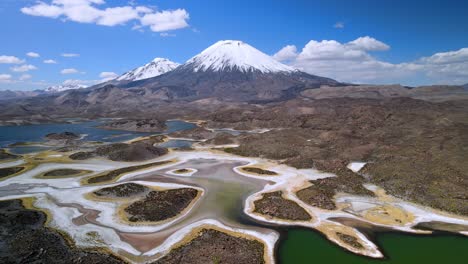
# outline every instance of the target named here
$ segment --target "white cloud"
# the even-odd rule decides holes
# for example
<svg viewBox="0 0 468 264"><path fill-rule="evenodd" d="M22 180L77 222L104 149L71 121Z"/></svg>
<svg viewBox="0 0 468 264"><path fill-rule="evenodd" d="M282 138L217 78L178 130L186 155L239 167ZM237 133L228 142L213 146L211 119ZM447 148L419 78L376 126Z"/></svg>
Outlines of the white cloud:
<svg viewBox="0 0 468 264"><path fill-rule="evenodd" d="M323 40L319 42L314 40L310 40L305 46L299 54L297 59L310 61L311 60L339 60L343 59L350 60L362 60L371 57L365 51L353 45L346 44L342 44L334 40Z"/></svg>
<svg viewBox="0 0 468 264"><path fill-rule="evenodd" d="M53 0L49 3L39 1L35 5L21 8L21 12L28 15L52 18L61 18L65 20L81 23L92 23L105 26L111 26L122 25L130 21L138 21L141 25L150 27L152 31L159 32L173 30L188 27L189 14L183 9L156 11L148 6L135 6L134 3L126 6L122 6L102 8L99 6L105 3L103 0Z"/></svg>
<svg viewBox="0 0 468 264"><path fill-rule="evenodd" d="M103 79L100 81L104 82L112 80L118 77L119 75L117 73L113 72L101 72L99 76L99 77Z"/></svg>
<svg viewBox="0 0 468 264"><path fill-rule="evenodd" d="M19 64L24 63L24 61L14 56L12 56L0 55L0 64Z"/></svg>
<svg viewBox="0 0 468 264"><path fill-rule="evenodd" d="M63 15L67 21L68 20L81 23L92 23L96 22L101 15L99 10L94 7L90 5L92 4L87 2L78 4L72 3L67 3L70 1L61 1L65 3L62 5Z"/></svg>
<svg viewBox="0 0 468 264"><path fill-rule="evenodd" d="M75 74L80 72L76 69L72 68L68 68L61 70L61 74Z"/></svg>
<svg viewBox="0 0 468 264"><path fill-rule="evenodd" d="M50 5L43 2L37 2L35 6L21 8L21 12L28 15L36 16L40 16L53 18L57 18L63 14L63 9L59 7L54 5Z"/></svg>
<svg viewBox="0 0 468 264"><path fill-rule="evenodd" d="M13 77L9 74L0 74L0 83L9 83L13 81L12 78Z"/></svg>
<svg viewBox="0 0 468 264"><path fill-rule="evenodd" d="M40 54L33 52L28 52L26 55L33 58L37 58L40 57Z"/></svg>
<svg viewBox="0 0 468 264"><path fill-rule="evenodd" d="M46 59L48 60L44 60L43 63L48 64L57 64L57 61L56 61L52 59Z"/></svg>
<svg viewBox="0 0 468 264"><path fill-rule="evenodd" d="M138 12L143 13L152 13L153 11L154 10L148 7L142 6L138 6L135 8Z"/></svg>
<svg viewBox="0 0 468 264"><path fill-rule="evenodd" d="M139 13L135 8L128 6L124 7L107 8L104 12L103 12L101 16L97 21L97 25L113 26L121 24L124 24L129 21L132 20L139 18Z"/></svg>
<svg viewBox="0 0 468 264"><path fill-rule="evenodd" d="M163 32L159 34L161 35L159 36L164 37L174 37L177 35L175 34L164 32Z"/></svg>
<svg viewBox="0 0 468 264"><path fill-rule="evenodd" d="M468 48L462 48L462 49L455 51L453 51L437 53L429 57L425 57L420 59L421 62L426 63L436 64L440 65L447 64L464 62L468 61Z"/></svg>
<svg viewBox="0 0 468 264"><path fill-rule="evenodd" d="M61 56L64 57L79 57L80 55L81 54L71 53L62 53Z"/></svg>
<svg viewBox="0 0 468 264"><path fill-rule="evenodd" d="M468 48L463 48L459 50L439 53L413 61L398 63L391 63L377 59L370 53L389 50L390 46L373 38L367 36L345 43L341 43L335 40L309 41L300 52L296 52L291 45L284 47L273 56L277 59L309 73L329 77L345 82L362 83L400 83L408 85L441 83L452 84L468 83Z"/></svg>
<svg viewBox="0 0 468 264"><path fill-rule="evenodd" d="M134 30L135 30L142 33L146 31L144 30L142 25L140 24L134 24L131 29Z"/></svg>
<svg viewBox="0 0 468 264"><path fill-rule="evenodd" d="M13 72L28 72L26 71L36 70L37 68L36 66L28 64L24 64L24 65L17 66L10 68Z"/></svg>
<svg viewBox="0 0 468 264"><path fill-rule="evenodd" d="M174 30L184 28L188 26L187 20L189 19L189 14L183 9L177 9L175 10L167 10L160 12L153 13L144 15L141 19L141 23L145 26L149 26L152 31L156 32L160 32Z"/></svg>
<svg viewBox="0 0 468 264"><path fill-rule="evenodd" d="M428 57L424 57L416 61L415 64L421 66L426 71L428 76L434 79L440 80L443 82L464 83L468 83L468 48L463 48L456 51L440 52Z"/></svg>
<svg viewBox="0 0 468 264"><path fill-rule="evenodd" d="M342 22L337 22L334 24L334 28L341 29L343 29L345 26L346 25Z"/></svg>
<svg viewBox="0 0 468 264"><path fill-rule="evenodd" d="M52 2L55 4L69 5L71 6L75 5L92 4L103 4L106 2L103 0L53 0Z"/></svg>
<svg viewBox="0 0 468 264"><path fill-rule="evenodd" d="M19 78L20 81L23 81L28 80L32 78L32 75L28 74L22 74Z"/></svg>
<svg viewBox="0 0 468 264"><path fill-rule="evenodd" d="M296 46L292 45L288 45L284 47L275 54L273 56L276 60L281 61L288 61L294 59L296 56L297 58L297 50Z"/></svg>
<svg viewBox="0 0 468 264"><path fill-rule="evenodd" d="M371 37L367 36L364 37L361 37L355 40L348 43L348 45L351 45L356 47L356 48L368 51L383 51L391 49L388 45Z"/></svg>

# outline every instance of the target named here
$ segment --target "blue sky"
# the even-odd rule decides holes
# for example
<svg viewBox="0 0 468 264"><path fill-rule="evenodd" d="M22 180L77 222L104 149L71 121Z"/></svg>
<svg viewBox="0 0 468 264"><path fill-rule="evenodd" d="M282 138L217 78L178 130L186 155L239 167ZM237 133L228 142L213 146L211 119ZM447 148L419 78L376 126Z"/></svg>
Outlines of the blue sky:
<svg viewBox="0 0 468 264"><path fill-rule="evenodd" d="M401 83L407 85L436 84L440 83L459 84L468 82L468 48L468 23L468 1L340 1L336 0L318 1L278 1L248 0L225 1L137 0L41 0L46 8L34 9L39 3L34 0L1 0L0 5L0 32L2 39L0 47L0 89L26 90L42 88L69 80L79 80L84 83L91 84L115 73L119 74L146 63L156 57L164 57L182 63L218 40L239 38L271 56L288 45L292 45L275 58L311 73L359 83ZM65 7L76 4L105 12L106 8L125 7L132 10L141 7L137 18L122 19L129 13L99 15L87 17L91 12L81 12L76 18L70 11L64 12ZM62 57L66 53L80 54L75 57ZM56 64L46 64L43 60L55 60ZM147 14L149 19L140 19Z"/></svg>

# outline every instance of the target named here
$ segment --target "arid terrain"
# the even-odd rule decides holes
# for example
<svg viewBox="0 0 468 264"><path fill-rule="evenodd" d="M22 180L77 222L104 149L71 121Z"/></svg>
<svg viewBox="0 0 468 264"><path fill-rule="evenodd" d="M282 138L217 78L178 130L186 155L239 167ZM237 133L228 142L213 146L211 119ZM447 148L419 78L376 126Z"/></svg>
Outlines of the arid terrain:
<svg viewBox="0 0 468 264"><path fill-rule="evenodd" d="M192 121L198 126L162 135L149 134L128 141L115 143L89 142L70 132L52 133L45 135L43 143L51 148L36 154L17 155L3 149L0 155L5 166L0 167L0 190L7 194L18 192L21 198L1 201L0 216L6 219L2 227L5 244L0 246L3 252L0 256L5 261L21 259L44 261L62 254L66 260L99 263L145 262L150 263L274 263L273 246L279 238L258 228L243 229L244 224L235 228L217 221L210 212L224 209L241 207L244 214L258 222L279 225L296 225L317 230L333 242L353 253L375 258L384 257L376 245L355 226L364 225L415 233L437 230L463 234L466 230L468 176L466 154L468 147L468 100L427 101L409 97L368 98L364 96L353 97L311 98L302 96L288 101L260 104L229 103L213 112L193 101L181 109L179 101L169 105L158 114L164 117L164 111L171 112L171 117ZM167 149L158 145L177 139L192 140L192 147ZM247 186L262 186L253 193L224 203L224 195L236 197ZM24 249L17 243L26 236L29 244ZM241 177L231 184L227 172ZM227 170L209 166L216 160ZM33 142L22 142L11 146L32 146ZM237 187L238 181L256 180ZM78 210L72 218L66 210ZM232 161L238 161L233 169L229 167ZM211 218L205 219L198 214L208 214ZM51 245L46 250L40 245L45 243ZM119 116L121 122L125 123L126 116ZM35 186L42 179L47 184ZM22 192L31 188L31 194Z"/></svg>
<svg viewBox="0 0 468 264"><path fill-rule="evenodd" d="M72 261L108 262L165 263L274 263L274 246L279 237L273 230L238 223L240 215L258 223L299 226L316 230L333 242L353 253L375 258L385 257L378 246L355 226L415 233L438 230L461 234L467 232L468 197L468 91L460 86L430 86L410 88L397 85L351 85L304 73L268 60L272 68L279 67L279 72L237 68L197 72L197 62L189 62L162 76L142 80L105 83L89 88L0 102L0 119L2 125L46 124L50 123L93 124L95 130L130 133L130 140L119 142L117 134L90 141L87 134L59 131L41 135L42 142L10 142L0 153L0 180L6 194L19 193L21 199L2 201L5 211L36 216L31 223L13 223L11 213L5 214L9 224L3 225L4 237L12 246L1 245L3 259L46 260L60 253ZM31 256L13 248L22 235L29 236ZM35 154L14 154L11 149L38 147L46 148ZM53 244L51 251L42 249L39 245L46 240ZM26 233L12 234L13 229L24 229ZM31 189L32 194L22 192ZM192 166L178 166L187 163Z"/></svg>
<svg viewBox="0 0 468 264"><path fill-rule="evenodd" d="M468 1L345 1L289 1L27 0L0 0L0 35L4 36L0 51L0 264L311 264L318 263L369 264L466 263L468 256Z"/></svg>
<svg viewBox="0 0 468 264"><path fill-rule="evenodd" d="M266 128L270 130L261 134L244 134L229 137L230 142L238 143L239 147L225 148L227 152L243 156L262 157L281 161L285 164L299 168L316 168L323 171L335 173L340 177L319 183L322 194L333 195L337 192L365 194L366 190L360 187L362 183L367 182L382 186L390 193L396 196L440 209L464 215L468 214L468 191L467 158L465 154L468 148L468 101L462 100L436 103L407 98L374 99L360 98L332 98L315 100L299 99L279 104L264 106L247 110L235 109L220 111L212 115L206 123L206 127L231 128L249 130ZM368 163L358 175L345 167L351 161L363 161Z"/></svg>
<svg viewBox="0 0 468 264"><path fill-rule="evenodd" d="M196 100L191 102L176 101L169 103L153 104L148 113L153 116L159 116L163 119L176 118L190 120L202 120L197 128L170 134L176 138L188 138L205 141L200 143L207 145L239 145L225 148L226 152L243 156L273 159L297 168L313 168L337 174L337 178L314 183L320 190L309 187L309 191L320 195L324 207L333 206L327 200L338 192L370 194L361 184L368 182L384 187L389 193L398 197L458 214L468 215L468 172L466 152L468 148L468 101L463 87L434 86L411 89L400 86L367 86L325 87L303 91L300 97L286 101L257 104L219 101L215 99ZM119 146L104 146L93 152L80 152L73 154L72 159L80 159L103 155L115 160L149 159L161 155L165 151L146 145L148 141ZM358 175L345 167L350 161L362 161L368 163ZM208 129L230 128L243 131L254 130L266 130L262 133L243 133L234 135L221 131L215 132ZM112 114L124 119L110 124L125 123L126 116L122 112ZM141 115L144 119L145 114L137 110L133 115ZM155 139L149 142L153 143L162 139ZM85 112L82 117L91 117ZM23 118L19 112L18 120ZM132 126L127 130L136 130Z"/></svg>

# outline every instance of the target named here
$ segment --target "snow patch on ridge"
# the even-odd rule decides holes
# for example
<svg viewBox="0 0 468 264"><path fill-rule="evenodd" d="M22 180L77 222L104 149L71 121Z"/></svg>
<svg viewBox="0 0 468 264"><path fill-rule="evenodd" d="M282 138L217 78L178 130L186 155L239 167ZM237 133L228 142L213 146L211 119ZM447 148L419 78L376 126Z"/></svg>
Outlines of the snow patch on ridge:
<svg viewBox="0 0 468 264"><path fill-rule="evenodd" d="M356 173L360 171L367 163L365 162L352 162L347 165L347 168Z"/></svg>

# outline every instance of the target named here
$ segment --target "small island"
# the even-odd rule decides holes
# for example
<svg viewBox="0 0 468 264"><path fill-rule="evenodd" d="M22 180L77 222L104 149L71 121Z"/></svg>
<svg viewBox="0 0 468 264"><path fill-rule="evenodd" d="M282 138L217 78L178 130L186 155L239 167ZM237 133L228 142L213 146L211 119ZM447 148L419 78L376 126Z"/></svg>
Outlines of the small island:
<svg viewBox="0 0 468 264"><path fill-rule="evenodd" d="M134 202L123 209L129 222L160 222L175 217L180 214L201 194L198 190L190 188L182 188L180 189L174 189L159 191L151 191L142 199Z"/></svg>
<svg viewBox="0 0 468 264"><path fill-rule="evenodd" d="M155 118L148 118L146 119L122 119L111 121L99 126L100 128L109 129L129 131L138 132L163 132L166 128L165 121L160 120Z"/></svg>

